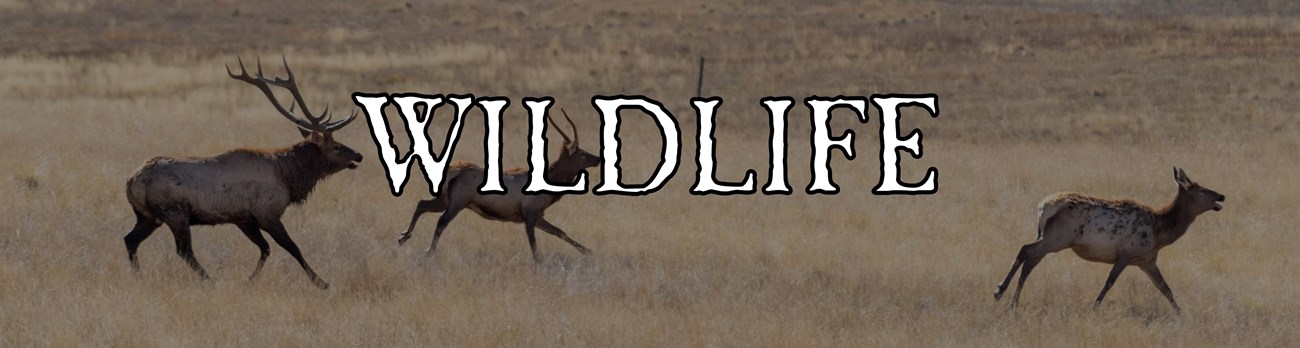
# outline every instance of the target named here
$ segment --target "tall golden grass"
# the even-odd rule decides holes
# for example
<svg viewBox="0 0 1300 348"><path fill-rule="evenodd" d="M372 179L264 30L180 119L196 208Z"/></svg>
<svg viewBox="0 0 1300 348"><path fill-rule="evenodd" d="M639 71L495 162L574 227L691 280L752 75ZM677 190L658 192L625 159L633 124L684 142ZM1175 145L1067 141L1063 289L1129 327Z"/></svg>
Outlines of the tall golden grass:
<svg viewBox="0 0 1300 348"><path fill-rule="evenodd" d="M1024 5L867 2L760 6L737 2L664 6L645 4L412 3L376 1L357 4L113 4L82 2L0 4L6 38L0 41L0 197L7 199L0 213L0 346L227 346L240 345L327 346L1107 346L1292 346L1300 344L1295 228L1300 139L1296 118L1298 24L1295 10L1264 4L1224 7L1208 2L1174 8L1122 1ZM346 105L351 91L450 93L507 96L505 164L525 166L526 126L521 97L549 95L574 115L589 151L596 151L599 122L590 107L591 95L644 94L666 103L685 131L683 166L662 192L643 197L573 195L549 210L547 217L597 253L586 258L547 234L538 237L544 263L533 266L521 226L462 216L451 225L433 259L423 257L436 218L426 217L407 246L395 242L425 186L413 179L403 197L390 196L366 127L354 125L336 135L368 156L362 167L327 178L305 204L290 209L284 221L308 260L333 288L319 292L278 246L258 280L247 281L258 251L233 226L197 227L194 249L214 280L202 282L176 257L169 233L163 228L141 247L142 272L131 272L121 239L134 219L123 195L124 179L146 159L160 155L213 155L236 147L278 147L299 139L256 90L225 78L223 65L260 55L275 74L286 54L311 104ZM766 182L767 122L759 96L866 95L877 93L937 93L942 114L936 119L905 111L902 126L924 130L924 158L904 157L903 178L917 181L927 167L939 168L939 193L927 196L873 196L879 154L877 113L864 125L837 111L833 126L855 131L858 159L833 158L834 178L844 191L835 196L692 196L695 118L689 106L698 55L707 56L704 94L724 96L717 131L721 179L736 180L750 167ZM1164 250L1160 264L1185 312L1176 316L1141 272L1125 272L1100 309L1089 306L1110 268L1063 252L1044 261L1027 284L1020 308L1009 310L990 295L1022 244L1034 240L1035 204L1051 192L1072 190L1160 205L1172 199L1174 164L1204 185L1227 195L1224 211L1204 214L1182 240ZM622 134L628 181L645 180L654 165L659 139L647 118L629 117ZM808 184L808 110L796 104L789 117L790 184L799 192ZM482 119L472 112L455 158L481 162Z"/></svg>

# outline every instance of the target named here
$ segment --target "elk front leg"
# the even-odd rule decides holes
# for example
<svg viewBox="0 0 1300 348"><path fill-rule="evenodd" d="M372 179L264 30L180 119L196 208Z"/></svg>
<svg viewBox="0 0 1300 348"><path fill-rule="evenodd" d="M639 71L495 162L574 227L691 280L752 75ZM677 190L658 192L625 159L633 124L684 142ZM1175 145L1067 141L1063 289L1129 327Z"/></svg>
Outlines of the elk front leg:
<svg viewBox="0 0 1300 348"><path fill-rule="evenodd" d="M1170 288L1165 281L1155 261L1154 260L1150 262L1139 266L1149 277L1162 294L1166 297L1172 306L1176 313L1181 313L1181 309L1174 299L1172 292Z"/></svg>
<svg viewBox="0 0 1300 348"><path fill-rule="evenodd" d="M538 227L544 231L553 235L567 242L577 249L581 253L585 255L589 255L593 252L586 247L568 237L564 231L548 222L546 219L543 218L538 221Z"/></svg>
<svg viewBox="0 0 1300 348"><path fill-rule="evenodd" d="M299 263L314 285L321 289L328 289L329 285L328 283L320 279L314 271L304 259L298 247L290 237L284 227L277 219L273 221L265 221L261 222L262 227L272 238L278 244L292 255Z"/></svg>
<svg viewBox="0 0 1300 348"><path fill-rule="evenodd" d="M260 256L255 269L249 277L249 281L253 279L259 274L263 267L265 262L269 255L269 244L265 238L262 235L258 225L256 222L250 222L248 223L238 224L238 226L244 235L258 247L260 252Z"/></svg>
<svg viewBox="0 0 1300 348"><path fill-rule="evenodd" d="M1131 258L1122 256L1116 261L1109 275L1102 290L1092 306L1095 308L1100 305L1105 296L1121 273L1131 260Z"/></svg>

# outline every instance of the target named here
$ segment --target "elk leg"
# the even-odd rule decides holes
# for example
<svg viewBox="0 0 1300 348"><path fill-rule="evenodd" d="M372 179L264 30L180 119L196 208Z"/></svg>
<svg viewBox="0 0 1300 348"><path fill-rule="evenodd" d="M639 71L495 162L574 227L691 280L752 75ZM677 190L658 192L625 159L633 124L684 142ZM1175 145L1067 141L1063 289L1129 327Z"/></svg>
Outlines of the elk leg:
<svg viewBox="0 0 1300 348"><path fill-rule="evenodd" d="M576 248L581 253L585 255L589 255L593 252L584 246L568 237L564 231L553 225L543 218L539 220L538 225L540 229L557 237L567 242Z"/></svg>
<svg viewBox="0 0 1300 348"><path fill-rule="evenodd" d="M1023 263L1023 268L1020 275L1015 293L1013 295L1011 306L1016 308L1024 284L1027 278L1032 271L1045 255L1039 255L1035 256L1032 256L1026 259Z"/></svg>
<svg viewBox="0 0 1300 348"><path fill-rule="evenodd" d="M1000 300L1010 283L1010 282L1016 273L1025 261L1027 255L1026 251L1030 245L1022 246L1022 247L1011 267L1010 271L1002 282L998 284L994 295L995 301Z"/></svg>
<svg viewBox="0 0 1300 348"><path fill-rule="evenodd" d="M170 219L167 224L173 233L177 250L177 254L184 259L199 276L201 278L205 280L209 278L204 269L198 262L195 257L192 249L190 228L187 217L182 219Z"/></svg>
<svg viewBox="0 0 1300 348"><path fill-rule="evenodd" d="M429 248L426 251L426 257L431 257L433 256L438 242L441 236L449 224L458 214L463 208L463 206L451 209L447 209L439 218L435 232Z"/></svg>
<svg viewBox="0 0 1300 348"><path fill-rule="evenodd" d="M157 221L144 217L137 213L136 215L137 219L136 223L132 230L123 238L128 252L129 260L133 269L137 271L139 270L137 255L137 251L140 244L150 236L160 225Z"/></svg>
<svg viewBox="0 0 1300 348"><path fill-rule="evenodd" d="M1013 264L1012 268L1007 277L999 287L999 291L995 294L995 298L999 298L1000 293L1006 288L1011 278L1016 272L1017 265L1022 267L1016 290L1012 297L1011 307L1017 306L1020 295L1028 276L1036 266L1048 254L1062 249L1052 245L1047 245L1045 240L1040 240L1023 246L1017 256L1017 260Z"/></svg>
<svg viewBox="0 0 1300 348"><path fill-rule="evenodd" d="M1072 240L1067 238L1059 238L1063 235L1054 231L1061 231L1067 221L1059 219L1048 218L1044 226L1040 226L1039 239L1022 247L1006 279L998 286L998 290L995 294L995 299L1000 298L1002 293L1008 285L1011 278L1016 272L1017 265L1023 267L1011 305L1013 307L1017 306L1021 291L1028 276L1046 255L1071 247Z"/></svg>
<svg viewBox="0 0 1300 348"><path fill-rule="evenodd" d="M1116 262L1109 275L1103 288L1094 303L1094 308L1100 305L1103 299L1125 267L1129 264L1130 258L1126 257L1120 257Z"/></svg>
<svg viewBox="0 0 1300 348"><path fill-rule="evenodd" d="M525 223L526 233L529 244L535 264L541 263L540 258L537 253L535 233L535 229L536 221L532 221L531 219L526 219Z"/></svg>
<svg viewBox="0 0 1300 348"><path fill-rule="evenodd" d="M446 207L445 199L441 197L436 197L433 199L419 201L414 212L407 229L401 234L398 241L399 245L403 244L410 238L419 219L424 214L430 212L438 212L445 211Z"/></svg>
<svg viewBox="0 0 1300 348"><path fill-rule="evenodd" d="M269 255L269 245L267 241L262 235L256 222L250 222L248 223L238 224L238 226L246 237L258 247L260 252L260 256L257 264L252 274L249 278L251 280L255 278L261 271L265 262Z"/></svg>
<svg viewBox="0 0 1300 348"><path fill-rule="evenodd" d="M292 241L284 227L279 221L261 222L261 224L264 230L271 236L274 241L288 252L296 259L314 284L321 289L328 289L329 285L328 283L320 279L314 271L304 259L296 243Z"/></svg>
<svg viewBox="0 0 1300 348"><path fill-rule="evenodd" d="M1181 309L1175 301L1171 290L1165 281L1155 261L1139 266L1149 277L1162 294L1166 297L1173 307L1176 313L1181 313Z"/></svg>

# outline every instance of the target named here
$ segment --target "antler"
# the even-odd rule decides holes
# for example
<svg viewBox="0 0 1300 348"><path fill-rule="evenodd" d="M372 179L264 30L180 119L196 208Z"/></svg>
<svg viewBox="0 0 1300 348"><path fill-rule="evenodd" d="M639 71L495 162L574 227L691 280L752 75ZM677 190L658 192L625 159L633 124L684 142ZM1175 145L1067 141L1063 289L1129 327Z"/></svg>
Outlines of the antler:
<svg viewBox="0 0 1300 348"><path fill-rule="evenodd" d="M570 125L573 133L573 138L572 143L575 148L577 147L579 134L574 123L563 108L560 108L567 121ZM565 136L567 142L569 137ZM560 128L556 125L557 130Z"/></svg>
<svg viewBox="0 0 1300 348"><path fill-rule="evenodd" d="M565 139L566 144L573 143L572 139L563 131L549 114L548 114L546 118L547 120L556 131L560 133L560 135ZM562 111L563 113L563 108Z"/></svg>
<svg viewBox="0 0 1300 348"><path fill-rule="evenodd" d="M256 76L250 76L239 57L239 64L241 72L238 76L232 72L227 64L226 67L229 77L253 85L263 92L271 103L280 113L299 127L308 130L329 133L345 126L355 119L357 112L355 111L346 119L339 121L331 122L328 104L321 116L314 116L309 110L298 88L294 76L287 63L287 59L283 58L287 79L282 79L278 77L271 79L264 77L259 57L258 59ZM293 113L294 105L293 103L287 111L279 102L270 89L270 84L289 90L297 106L301 107L306 120L298 117Z"/></svg>

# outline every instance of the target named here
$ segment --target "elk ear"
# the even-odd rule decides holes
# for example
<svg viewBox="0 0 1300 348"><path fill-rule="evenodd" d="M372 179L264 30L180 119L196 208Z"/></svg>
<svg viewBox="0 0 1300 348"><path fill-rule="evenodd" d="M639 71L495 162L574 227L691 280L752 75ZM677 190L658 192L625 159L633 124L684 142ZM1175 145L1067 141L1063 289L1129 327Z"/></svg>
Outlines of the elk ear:
<svg viewBox="0 0 1300 348"><path fill-rule="evenodd" d="M1192 187L1192 183L1183 170L1174 166L1174 178L1176 183L1182 188L1186 189Z"/></svg>
<svg viewBox="0 0 1300 348"><path fill-rule="evenodd" d="M307 130L300 127L296 128L300 131L300 133L304 139L308 138L311 134L312 132L308 130Z"/></svg>

